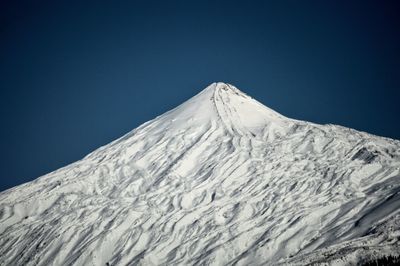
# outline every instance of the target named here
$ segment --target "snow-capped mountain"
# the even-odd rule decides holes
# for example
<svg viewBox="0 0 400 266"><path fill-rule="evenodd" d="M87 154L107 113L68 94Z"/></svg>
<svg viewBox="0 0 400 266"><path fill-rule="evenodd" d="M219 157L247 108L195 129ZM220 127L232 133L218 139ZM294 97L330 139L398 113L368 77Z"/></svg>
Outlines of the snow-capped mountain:
<svg viewBox="0 0 400 266"><path fill-rule="evenodd" d="M0 265L282 265L302 265L324 263L336 265L345 265L385 255L400 255L400 141L379 137L336 125L321 125L290 119L266 107L229 84L213 83L197 95L176 108L144 124L117 140L91 153L81 160L35 180L0 193Z"/></svg>

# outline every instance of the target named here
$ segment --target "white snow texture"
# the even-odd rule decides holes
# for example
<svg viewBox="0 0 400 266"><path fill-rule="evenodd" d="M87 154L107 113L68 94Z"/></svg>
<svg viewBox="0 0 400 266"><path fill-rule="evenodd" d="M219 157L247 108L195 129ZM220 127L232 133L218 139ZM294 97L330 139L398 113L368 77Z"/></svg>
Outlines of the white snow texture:
<svg viewBox="0 0 400 266"><path fill-rule="evenodd" d="M376 136L335 125L321 125L290 119L266 107L231 85L219 82L212 84L195 96L176 108L144 124L117 140L94 151L81 160L30 182L7 190L0 193L0 265L308 265L351 265L384 255L400 255L400 141Z"/></svg>

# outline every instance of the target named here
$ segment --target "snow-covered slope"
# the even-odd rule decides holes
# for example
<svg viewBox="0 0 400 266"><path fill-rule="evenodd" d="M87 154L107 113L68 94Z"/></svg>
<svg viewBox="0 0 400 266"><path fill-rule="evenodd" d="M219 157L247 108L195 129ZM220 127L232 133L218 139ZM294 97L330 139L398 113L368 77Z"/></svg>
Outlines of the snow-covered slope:
<svg viewBox="0 0 400 266"><path fill-rule="evenodd" d="M229 84L215 83L178 107L146 123L119 139L95 151L77 162L25 184L0 193L0 265L7 265L220 265L272 265L279 264L300 265L323 262L340 265L367 259L372 256L400 253L400 142L333 125L319 125L287 118L266 107Z"/></svg>

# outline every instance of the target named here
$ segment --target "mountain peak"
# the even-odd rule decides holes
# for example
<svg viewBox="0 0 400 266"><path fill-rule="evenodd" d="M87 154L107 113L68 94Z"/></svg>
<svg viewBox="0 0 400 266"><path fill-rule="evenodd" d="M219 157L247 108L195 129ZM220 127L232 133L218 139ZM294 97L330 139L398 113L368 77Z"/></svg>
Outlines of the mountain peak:
<svg viewBox="0 0 400 266"><path fill-rule="evenodd" d="M241 135L249 133L253 134L258 131L263 130L267 127L272 128L281 128L285 127L289 119L260 103L251 97L241 91L233 85L223 82L214 82L199 93L169 112L160 117L163 121L168 120L173 121L174 127L179 129L197 124L198 126L216 123L222 123L227 130L232 133L240 133Z"/></svg>
<svg viewBox="0 0 400 266"><path fill-rule="evenodd" d="M214 92L223 91L236 94L237 95L248 97L247 95L238 89L238 88L231 84L223 82L215 82L213 83L212 83L203 90L207 91L211 91Z"/></svg>

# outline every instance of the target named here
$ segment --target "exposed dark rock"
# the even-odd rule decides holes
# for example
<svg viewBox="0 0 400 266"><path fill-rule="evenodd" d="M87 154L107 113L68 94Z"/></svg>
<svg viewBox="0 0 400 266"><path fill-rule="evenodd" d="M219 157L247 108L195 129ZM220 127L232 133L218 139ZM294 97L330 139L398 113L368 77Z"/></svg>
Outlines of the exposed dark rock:
<svg viewBox="0 0 400 266"><path fill-rule="evenodd" d="M359 150L358 151L352 158L352 160L357 160L355 159L362 160L366 163L370 163L378 156L378 152L376 151L372 152L367 149L367 148L364 147Z"/></svg>

